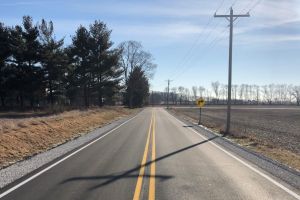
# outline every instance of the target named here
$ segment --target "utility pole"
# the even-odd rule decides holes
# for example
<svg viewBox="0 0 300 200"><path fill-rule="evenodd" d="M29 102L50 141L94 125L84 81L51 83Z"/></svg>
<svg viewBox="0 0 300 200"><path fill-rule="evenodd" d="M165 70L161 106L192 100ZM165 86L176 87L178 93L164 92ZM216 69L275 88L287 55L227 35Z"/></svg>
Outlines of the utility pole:
<svg viewBox="0 0 300 200"><path fill-rule="evenodd" d="M153 93L153 89L152 91L151 98L152 108L154 105L154 100Z"/></svg>
<svg viewBox="0 0 300 200"><path fill-rule="evenodd" d="M167 109L169 109L169 90L170 82L173 80L168 79L167 81L168 85L167 94Z"/></svg>
<svg viewBox="0 0 300 200"><path fill-rule="evenodd" d="M225 18L230 22L230 26L229 45L229 61L228 80L228 91L227 110L227 119L226 130L224 135L228 134L230 131L231 112L231 97L232 79L232 51L233 33L233 23L237 18L242 17L250 17L249 13L245 14L237 15L235 15L234 16L232 6L230 9L230 14L228 15L218 15L215 13L214 17L220 17Z"/></svg>

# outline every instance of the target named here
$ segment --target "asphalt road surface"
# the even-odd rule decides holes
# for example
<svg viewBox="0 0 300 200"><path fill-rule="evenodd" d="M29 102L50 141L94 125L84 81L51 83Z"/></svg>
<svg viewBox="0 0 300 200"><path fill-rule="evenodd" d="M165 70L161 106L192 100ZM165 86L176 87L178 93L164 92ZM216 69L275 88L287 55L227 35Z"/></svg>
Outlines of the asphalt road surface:
<svg viewBox="0 0 300 200"><path fill-rule="evenodd" d="M299 199L299 192L288 186L262 171L246 161L225 150L221 147L213 143L214 138L207 139L169 114L161 108L147 108L135 117L116 129L87 145L38 172L32 175L0 194L1 199L20 200L56 200L65 199L77 200L100 199L114 200L121 199L160 199L164 200L203 199L231 199L276 199L280 200Z"/></svg>

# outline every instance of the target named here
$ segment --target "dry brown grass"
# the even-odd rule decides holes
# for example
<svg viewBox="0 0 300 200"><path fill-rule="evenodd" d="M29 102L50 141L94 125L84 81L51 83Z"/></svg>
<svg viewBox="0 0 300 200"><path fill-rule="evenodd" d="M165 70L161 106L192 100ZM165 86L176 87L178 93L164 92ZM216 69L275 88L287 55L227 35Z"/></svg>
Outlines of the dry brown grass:
<svg viewBox="0 0 300 200"><path fill-rule="evenodd" d="M250 149L253 151L261 154L272 159L289 166L299 171L300 171L300 155L285 149L278 147L274 147L274 146L262 143L256 139L247 137L238 138L231 136L229 139L239 144L240 145Z"/></svg>
<svg viewBox="0 0 300 200"><path fill-rule="evenodd" d="M0 119L0 168L10 165L10 164L25 158L52 148L69 140L77 137L83 134L85 134L94 129L102 126L112 121L137 112L137 110L131 110L120 107L107 107L105 108L97 108L83 111L79 110L75 110L61 113L61 114L44 117L36 117L20 119L9 119L4 118Z"/></svg>

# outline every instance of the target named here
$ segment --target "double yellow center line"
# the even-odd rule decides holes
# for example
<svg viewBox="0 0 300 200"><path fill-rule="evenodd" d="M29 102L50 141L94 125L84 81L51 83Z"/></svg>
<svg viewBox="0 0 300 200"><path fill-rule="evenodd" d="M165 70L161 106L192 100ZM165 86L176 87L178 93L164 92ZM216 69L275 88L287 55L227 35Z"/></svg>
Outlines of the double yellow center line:
<svg viewBox="0 0 300 200"><path fill-rule="evenodd" d="M140 199L141 189L142 191L143 178L145 174L145 169L147 161L148 152L150 144L150 139L152 138L152 144L150 170L149 194L148 197L149 200L154 200L155 198L155 169L156 171L155 164L156 155L155 138L155 114L152 112L151 120L146 143L144 152L139 173L134 195L133 200L138 200ZM152 137L151 137L151 133L152 133Z"/></svg>

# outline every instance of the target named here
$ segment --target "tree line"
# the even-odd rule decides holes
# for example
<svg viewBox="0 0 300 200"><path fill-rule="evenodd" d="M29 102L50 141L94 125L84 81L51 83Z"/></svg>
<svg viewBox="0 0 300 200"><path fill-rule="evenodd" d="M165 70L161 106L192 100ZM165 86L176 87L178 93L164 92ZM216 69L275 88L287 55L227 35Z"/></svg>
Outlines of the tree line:
<svg viewBox="0 0 300 200"><path fill-rule="evenodd" d="M73 36L71 36L71 45L64 45L64 38L57 39L54 33L54 26L52 21L41 20L41 23L34 24L33 19L29 16L24 16L22 24L11 27L6 26L0 22L0 89L1 107L17 108L36 107L46 107L60 105L64 106L87 107L94 105L102 106L105 105L124 104L132 107L142 106L147 103L149 92L149 80L152 76L156 67L152 55L144 50L140 42L132 41L125 41L115 47L111 39L111 31L104 22L97 20L87 27L80 25Z"/></svg>
<svg viewBox="0 0 300 200"><path fill-rule="evenodd" d="M232 104L266 104L273 105L271 104L288 105L293 104L300 105L300 86L283 84L252 85L248 84L244 84L236 85L236 84L232 86ZM210 104L226 104L227 100L228 86L217 81L211 83L211 88L206 88L202 86L194 86L190 89L182 86L170 88L169 97L169 103L174 104L194 104L196 99L203 97ZM152 92L149 99L150 103L157 104L166 103L168 95L166 87L165 92Z"/></svg>

